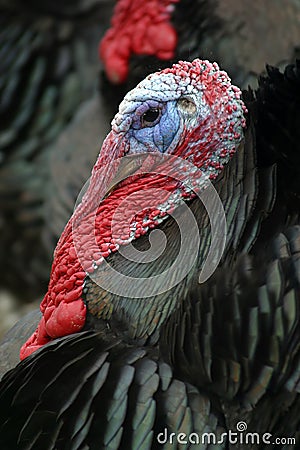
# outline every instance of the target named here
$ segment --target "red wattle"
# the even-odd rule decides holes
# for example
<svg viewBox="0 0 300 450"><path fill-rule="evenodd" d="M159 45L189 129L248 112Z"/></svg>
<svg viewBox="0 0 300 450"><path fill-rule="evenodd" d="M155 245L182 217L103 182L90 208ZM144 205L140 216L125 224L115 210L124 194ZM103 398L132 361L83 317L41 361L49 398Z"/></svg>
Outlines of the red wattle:
<svg viewBox="0 0 300 450"><path fill-rule="evenodd" d="M85 322L86 312L85 306L81 300L77 299L70 303L61 302L56 309L55 308L51 317L48 321L45 328L48 335L49 335L53 338L77 332L81 330Z"/></svg>
<svg viewBox="0 0 300 450"><path fill-rule="evenodd" d="M110 161L120 156L124 151L123 146L118 146L117 138L112 132L106 139L103 145L102 151L95 166L91 184L86 195L87 201L84 206L80 204L66 226L60 238L54 253L54 258L47 292L41 304L40 308L43 316L36 330L22 347L20 353L21 360L27 357L36 350L55 338L77 332L81 330L85 324L86 312L86 308L82 298L82 292L87 269L91 266L93 254L96 252L90 247L86 248L82 245L85 251L80 260L77 254L78 248L75 248L73 232L74 221L85 207L91 197L93 198L92 192L97 191L94 185L98 182L97 169L105 164L109 165L107 171L109 173ZM87 216L87 220L80 222L80 227L84 230L85 227L87 235L93 235L94 224ZM84 234L83 234L81 243L84 244ZM103 237L99 236L99 245Z"/></svg>

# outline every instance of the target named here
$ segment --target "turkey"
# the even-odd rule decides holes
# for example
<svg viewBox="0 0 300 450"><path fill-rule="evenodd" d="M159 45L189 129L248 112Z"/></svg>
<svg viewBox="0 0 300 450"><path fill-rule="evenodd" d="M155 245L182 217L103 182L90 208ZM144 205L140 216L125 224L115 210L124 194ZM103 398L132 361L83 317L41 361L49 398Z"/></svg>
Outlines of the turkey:
<svg viewBox="0 0 300 450"><path fill-rule="evenodd" d="M216 448L247 448L240 434L238 443L229 441L229 431L241 431L236 423L244 423L251 433L268 434L269 442L253 441L250 448L275 448L275 439L281 439L281 448L289 448L299 442L299 299L300 269L299 185L296 181L299 168L298 136L300 89L300 63L287 67L284 74L269 66L267 77L260 79L258 92L245 92L244 97L249 112L245 131L246 110L239 91L217 65L201 60L177 64L148 77L124 98L94 167L88 187L60 239L55 254L48 291L42 303L42 316L37 329L22 347L20 364L4 376L0 385L0 441L2 449L21 448L105 448L118 449L179 448L181 444L201 444L201 440L215 437L216 441L204 440L202 448L209 448L216 442ZM203 271L210 241L210 219L195 191L208 192L212 181L226 213L227 233L221 261L211 277L199 285L199 276ZM169 286L181 274L182 264L171 266L182 239L178 225L181 217L185 218L185 204L195 217L200 238L191 269L179 282ZM163 230L167 244L156 260L141 258L156 243L151 234ZM193 230L185 220L188 240L182 252L189 262L195 252ZM146 281L170 266L173 270L162 286L155 282L148 291ZM111 269L123 274L119 288L131 295L121 295ZM129 162L123 165L117 158L125 155ZM163 197L152 195L163 186ZM135 251L139 251L139 263L134 259Z"/></svg>

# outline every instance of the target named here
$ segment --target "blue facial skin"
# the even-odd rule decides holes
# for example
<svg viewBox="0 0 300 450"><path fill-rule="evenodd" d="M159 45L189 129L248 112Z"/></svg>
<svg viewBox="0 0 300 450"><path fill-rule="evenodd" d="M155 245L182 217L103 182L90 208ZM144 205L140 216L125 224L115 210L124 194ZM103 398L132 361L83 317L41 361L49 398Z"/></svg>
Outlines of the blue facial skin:
<svg viewBox="0 0 300 450"><path fill-rule="evenodd" d="M130 147L131 153L141 153L141 146L145 152L153 151L157 151L164 154L169 148L172 142L182 127L182 121L177 106L177 101L175 100L162 103L152 100L148 101L144 102L135 109L131 127L128 132L128 136L130 143ZM148 122L144 119L148 116L144 114L150 109L159 109L159 114L157 119L152 122Z"/></svg>

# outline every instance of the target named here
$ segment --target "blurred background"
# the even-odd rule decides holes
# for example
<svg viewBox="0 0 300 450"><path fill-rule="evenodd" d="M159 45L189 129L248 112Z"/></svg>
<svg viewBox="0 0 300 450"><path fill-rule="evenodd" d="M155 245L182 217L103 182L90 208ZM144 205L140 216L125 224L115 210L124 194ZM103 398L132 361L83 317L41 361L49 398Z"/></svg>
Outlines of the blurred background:
<svg viewBox="0 0 300 450"><path fill-rule="evenodd" d="M217 61L240 88L256 87L258 75L264 71L266 64L282 67L299 56L300 49L300 0L152 0L145 2L138 0L69 0L61 2L54 0L0 0L0 337L25 313L38 306L47 288L53 251L66 222L72 213L76 198L91 170L119 103L127 92L149 73L167 66L180 59L192 59L196 57Z"/></svg>

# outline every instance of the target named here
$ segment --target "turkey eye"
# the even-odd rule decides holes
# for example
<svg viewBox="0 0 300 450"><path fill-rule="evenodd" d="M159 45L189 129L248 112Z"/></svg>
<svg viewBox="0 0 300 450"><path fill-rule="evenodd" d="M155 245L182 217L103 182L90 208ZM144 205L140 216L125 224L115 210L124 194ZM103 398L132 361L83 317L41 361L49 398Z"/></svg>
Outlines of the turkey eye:
<svg viewBox="0 0 300 450"><path fill-rule="evenodd" d="M150 108L143 114L142 119L142 125L145 127L150 126L159 118L160 114L160 109L158 108Z"/></svg>

